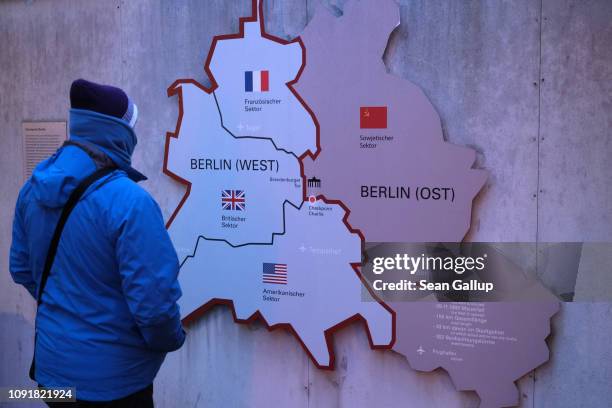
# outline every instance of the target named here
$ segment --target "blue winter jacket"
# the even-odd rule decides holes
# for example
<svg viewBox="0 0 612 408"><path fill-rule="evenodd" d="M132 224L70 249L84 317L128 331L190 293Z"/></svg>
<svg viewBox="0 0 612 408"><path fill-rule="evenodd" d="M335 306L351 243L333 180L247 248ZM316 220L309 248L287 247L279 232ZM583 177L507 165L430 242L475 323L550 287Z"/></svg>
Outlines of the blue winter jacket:
<svg viewBox="0 0 612 408"><path fill-rule="evenodd" d="M92 185L83 196L69 217L63 232L37 315L36 380L45 386L76 386L78 399L97 401L122 398L151 384L167 352L178 349L185 341L177 301L181 294L177 279L179 265L175 251L168 236L160 210L153 198L130 178L142 178L130 165L130 157L136 144L136 136L126 122L113 117L83 110L70 110L70 139L94 147L104 152L124 170L117 170ZM15 282L23 285L36 298L48 247L62 208L73 190L81 180L96 169L93 159L79 147L66 146L59 149L53 156L39 164L20 192L16 206L10 260L10 271Z"/></svg>

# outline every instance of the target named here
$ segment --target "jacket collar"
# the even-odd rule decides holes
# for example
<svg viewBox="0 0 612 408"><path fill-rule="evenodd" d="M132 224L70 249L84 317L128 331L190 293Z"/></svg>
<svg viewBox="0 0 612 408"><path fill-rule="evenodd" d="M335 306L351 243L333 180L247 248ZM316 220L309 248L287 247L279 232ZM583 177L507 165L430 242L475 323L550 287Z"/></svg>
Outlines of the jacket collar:
<svg viewBox="0 0 612 408"><path fill-rule="evenodd" d="M76 109L70 109L70 140L84 144L89 144L101 150L110 157L119 168L127 173L128 177L137 182L148 178L131 166L131 157L137 142L137 138L135 133L128 123L121 119L111 116L88 110Z"/></svg>

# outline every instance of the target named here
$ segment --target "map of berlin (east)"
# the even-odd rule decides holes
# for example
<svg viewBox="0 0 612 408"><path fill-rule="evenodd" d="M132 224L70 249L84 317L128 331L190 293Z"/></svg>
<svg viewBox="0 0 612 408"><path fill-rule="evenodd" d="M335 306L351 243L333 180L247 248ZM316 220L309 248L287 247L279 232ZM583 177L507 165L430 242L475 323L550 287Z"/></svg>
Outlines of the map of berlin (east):
<svg viewBox="0 0 612 408"><path fill-rule="evenodd" d="M549 358L545 339L556 307L487 305L490 315L511 316L516 309L530 317L507 324L505 338L517 339L521 324L540 329L502 346L506 357L496 367L479 359L477 350L460 363L444 354L423 354L422 342L428 340L437 302L397 303L389 305L379 300L361 274L362 253L366 238L371 242L461 241L469 229L472 201L486 181L486 172L472 168L475 152L444 141L438 114L418 86L387 73L381 58L390 34L399 22L398 6L391 0L350 1L341 17L335 17L320 6L301 36L288 42L265 32L263 6L254 0L252 16L240 19L240 33L214 37L204 68L213 86L207 88L194 79L179 79L167 89L169 96L178 96L179 114L175 131L167 135L164 172L187 187L183 198L167 223L181 263L179 278L183 292L179 306L187 324L218 303L231 306L236 322L247 323L259 317L272 329L284 328L292 332L318 368L334 368L333 333L354 320L364 321L371 348L390 349L405 356L413 367L427 372L441 366L447 370L458 389L478 392L482 407L511 405L519 400L514 381ZM520 353L523 347L534 351L527 356Z"/></svg>

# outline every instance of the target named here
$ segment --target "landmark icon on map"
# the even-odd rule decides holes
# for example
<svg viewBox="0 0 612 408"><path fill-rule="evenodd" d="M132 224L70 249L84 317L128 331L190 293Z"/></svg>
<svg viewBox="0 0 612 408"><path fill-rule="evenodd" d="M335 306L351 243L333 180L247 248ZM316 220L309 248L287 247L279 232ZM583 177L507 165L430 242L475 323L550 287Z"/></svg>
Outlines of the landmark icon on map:
<svg viewBox="0 0 612 408"><path fill-rule="evenodd" d="M307 183L308 187L313 188L320 188L321 186L321 179L318 178L314 176L310 178L308 178Z"/></svg>
<svg viewBox="0 0 612 408"><path fill-rule="evenodd" d="M223 211L224 210L241 211L245 211L245 192L242 190L222 190L221 201Z"/></svg>

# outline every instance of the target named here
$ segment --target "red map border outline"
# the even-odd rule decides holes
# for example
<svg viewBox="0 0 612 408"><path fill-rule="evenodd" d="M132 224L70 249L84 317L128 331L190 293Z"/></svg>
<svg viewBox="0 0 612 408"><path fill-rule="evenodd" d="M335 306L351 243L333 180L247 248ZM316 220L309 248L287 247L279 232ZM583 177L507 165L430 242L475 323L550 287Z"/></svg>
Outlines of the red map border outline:
<svg viewBox="0 0 612 408"><path fill-rule="evenodd" d="M302 51L302 64L295 78L286 84L290 90L312 117L316 130L316 144L317 148L314 153L309 149L298 157L303 187L303 201L307 199L303 160L309 156L314 161L321 151L320 140L320 128L315 114L293 87L298 81L306 65L306 49L300 36L288 41L269 34L265 31L263 8L263 0L258 4L257 0L252 0L252 16L239 18L239 33L229 34L214 36L204 66L204 70L211 82L210 89L193 79L177 79L167 90L167 97L179 96L179 111L176 128L173 132L167 132L165 146L163 166L163 173L182 184L186 185L185 193L166 224L166 229L170 226L191 193L191 183L170 171L167 166L170 138L178 138L183 116L182 91L179 84L193 84L210 95L218 86L209 66L218 40L244 38L244 23L259 21L261 37L285 45L298 42ZM241 319L237 317L233 301L230 299L214 298L198 308L183 319L183 323L188 325L218 304L230 307L235 323L248 324L260 319L270 332L282 328L287 330L293 334L316 367L320 369L333 370L335 366L335 356L332 338L333 333L358 321L364 322L370 348L374 350L392 350L396 340L396 313L374 293L360 271L361 263L351 263L352 268L364 286L375 300L385 308L391 314L392 322L392 334L390 343L386 345L374 345L367 321L361 314L357 313L324 331L324 335L330 358L329 365L321 365L316 360L296 331L290 323L281 323L270 325L258 309L248 319ZM352 227L348 221L350 210L341 200L327 199L323 194L316 197L328 204L337 204L345 211L343 222L349 231L360 236L362 253L365 247L365 237L361 230Z"/></svg>

